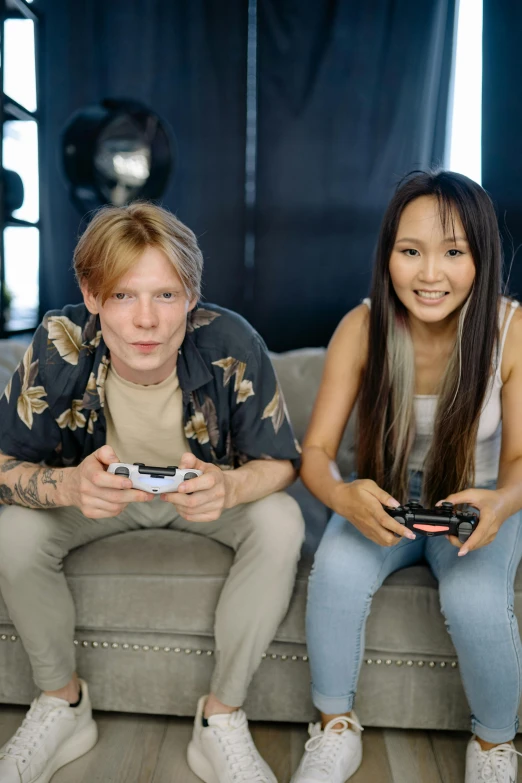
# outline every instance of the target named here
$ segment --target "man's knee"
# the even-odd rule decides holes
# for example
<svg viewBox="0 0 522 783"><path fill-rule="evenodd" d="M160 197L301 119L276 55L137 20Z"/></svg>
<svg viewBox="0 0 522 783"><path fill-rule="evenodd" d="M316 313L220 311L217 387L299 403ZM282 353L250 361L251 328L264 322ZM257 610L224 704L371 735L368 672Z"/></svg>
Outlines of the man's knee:
<svg viewBox="0 0 522 783"><path fill-rule="evenodd" d="M46 514L39 511L18 506L12 506L0 512L0 575L10 581L23 576L37 565L43 559L49 558L50 554L48 545L50 536L49 526L46 522Z"/></svg>
<svg viewBox="0 0 522 783"><path fill-rule="evenodd" d="M305 534L305 525L301 510L297 502L285 492L277 492L256 503L256 509L252 508L250 512L250 541L255 543L255 549L264 554L274 562L281 562L296 561L299 557Z"/></svg>

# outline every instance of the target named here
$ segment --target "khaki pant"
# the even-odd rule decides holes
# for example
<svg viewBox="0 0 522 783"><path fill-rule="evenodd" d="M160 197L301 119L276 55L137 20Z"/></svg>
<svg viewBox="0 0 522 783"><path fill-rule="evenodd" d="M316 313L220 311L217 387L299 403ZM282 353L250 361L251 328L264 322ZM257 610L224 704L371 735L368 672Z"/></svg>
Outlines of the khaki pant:
<svg viewBox="0 0 522 783"><path fill-rule="evenodd" d="M235 557L217 606L215 620L216 664L210 688L220 701L233 707L243 704L250 681L287 610L292 591L304 533L304 523L298 504L284 492L278 492L257 501L225 511L216 522L196 523L183 520L172 505L157 498L146 504L129 504L123 513L114 518L88 519L78 509L70 507L47 510L35 510L17 506L8 507L0 515L0 589L10 615L30 659L36 684L43 690L58 690L69 682L75 670L75 652L74 643L75 613L72 599L63 571L63 559L70 550L106 536L131 530L156 527L195 532L209 537L233 549Z"/></svg>

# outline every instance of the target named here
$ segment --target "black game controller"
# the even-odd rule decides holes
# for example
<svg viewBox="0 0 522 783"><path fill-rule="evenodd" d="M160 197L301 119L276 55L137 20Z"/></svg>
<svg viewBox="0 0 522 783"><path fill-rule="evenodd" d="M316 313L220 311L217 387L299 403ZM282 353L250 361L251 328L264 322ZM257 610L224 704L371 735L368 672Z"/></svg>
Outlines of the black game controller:
<svg viewBox="0 0 522 783"><path fill-rule="evenodd" d="M479 521L479 513L467 512L456 512L451 502L444 502L439 506L432 509L425 509L419 502L410 501L404 505L395 508L384 506L385 511L398 522L414 532L426 536L449 535L458 537L459 541L464 543L474 531Z"/></svg>

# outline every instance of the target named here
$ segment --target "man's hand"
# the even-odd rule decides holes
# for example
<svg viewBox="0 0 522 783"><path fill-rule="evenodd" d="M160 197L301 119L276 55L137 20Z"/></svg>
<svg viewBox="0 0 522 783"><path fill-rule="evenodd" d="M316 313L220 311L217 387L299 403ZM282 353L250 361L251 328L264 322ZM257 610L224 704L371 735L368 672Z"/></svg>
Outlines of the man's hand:
<svg viewBox="0 0 522 783"><path fill-rule="evenodd" d="M178 492L165 493L160 496L162 500L170 502L182 517L193 522L209 522L217 520L225 508L229 508L234 504L232 500L232 490L226 473L215 465L203 462L191 453L184 453L181 458L179 467L185 469L194 469L202 471L202 475L196 478L188 480L179 485Z"/></svg>
<svg viewBox="0 0 522 783"><path fill-rule="evenodd" d="M468 504L480 510L480 517L479 522L475 530L463 545L456 536L447 536L448 540L455 546L459 548L459 557L471 551L485 546L493 541L507 516L504 510L504 499L499 491L471 488L464 491L450 495L442 501L437 502L436 506L440 506L441 502L450 502L455 505Z"/></svg>
<svg viewBox="0 0 522 783"><path fill-rule="evenodd" d="M102 518L118 516L130 502L146 502L153 499L154 495L132 488L132 483L130 479L108 473L107 468L110 464L120 461L110 446L105 445L84 459L77 467L64 471L64 478L62 490L62 505L74 506L80 509L87 518Z"/></svg>

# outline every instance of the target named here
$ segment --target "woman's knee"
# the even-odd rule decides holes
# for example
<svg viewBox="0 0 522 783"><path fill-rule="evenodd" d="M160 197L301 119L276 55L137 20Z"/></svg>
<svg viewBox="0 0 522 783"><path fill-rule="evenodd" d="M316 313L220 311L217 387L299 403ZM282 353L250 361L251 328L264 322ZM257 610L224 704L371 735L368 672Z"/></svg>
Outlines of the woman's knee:
<svg viewBox="0 0 522 783"><path fill-rule="evenodd" d="M48 512L44 512L19 506L13 506L1 511L0 516L0 575L11 580L24 575L44 559L48 559L51 554L49 550L49 543L51 532L47 519Z"/></svg>
<svg viewBox="0 0 522 783"><path fill-rule="evenodd" d="M378 584L378 576L382 566L382 561L377 551L366 551L365 546L358 546L351 535L347 536L342 527L334 531L331 526L321 542L315 556L310 579L310 591L319 591L325 594L345 597L349 600L365 602L371 597Z"/></svg>
<svg viewBox="0 0 522 783"><path fill-rule="evenodd" d="M441 610L451 631L457 628L466 629L466 634L471 634L483 636L487 627L499 628L503 626L510 626L513 613L512 601L509 597L506 580L506 574L498 574L498 580L491 573L488 577L479 574L463 579L456 575L442 580L439 585Z"/></svg>

